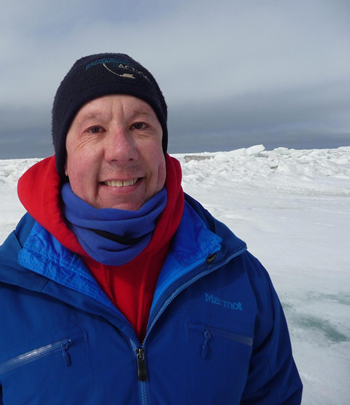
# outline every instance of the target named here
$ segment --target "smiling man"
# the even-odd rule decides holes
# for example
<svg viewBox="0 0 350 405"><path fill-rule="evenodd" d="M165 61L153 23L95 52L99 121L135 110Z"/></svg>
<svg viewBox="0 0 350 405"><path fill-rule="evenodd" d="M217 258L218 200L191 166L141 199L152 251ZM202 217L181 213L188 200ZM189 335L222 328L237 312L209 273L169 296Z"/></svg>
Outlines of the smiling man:
<svg viewBox="0 0 350 405"><path fill-rule="evenodd" d="M202 404L298 405L301 401L302 385L293 360L288 331L282 308L266 270L247 250L246 245L224 225L215 219L196 201L182 192L180 163L168 155L167 105L152 74L136 61L124 54L99 54L82 58L75 63L58 88L52 111L52 132L55 155L39 162L24 174L18 183L18 195L27 212L0 249L0 405L60 404Z"/></svg>
<svg viewBox="0 0 350 405"><path fill-rule="evenodd" d="M68 132L66 141L67 159L65 167L65 172L74 193L89 204L96 208L117 208L125 210L139 210L146 202L163 188L165 181L165 158L162 148L162 128L153 109L143 100L127 95L112 95L98 98L86 103L76 115Z"/></svg>

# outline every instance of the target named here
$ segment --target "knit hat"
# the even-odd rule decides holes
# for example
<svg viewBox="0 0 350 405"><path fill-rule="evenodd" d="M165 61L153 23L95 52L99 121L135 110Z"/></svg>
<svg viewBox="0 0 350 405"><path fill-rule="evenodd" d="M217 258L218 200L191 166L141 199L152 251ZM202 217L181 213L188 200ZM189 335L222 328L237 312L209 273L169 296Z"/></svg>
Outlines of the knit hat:
<svg viewBox="0 0 350 405"><path fill-rule="evenodd" d="M132 95L145 101L153 108L162 127L163 132L162 145L164 154L166 154L168 141L167 122L167 106L159 86L149 71L126 54L112 53L104 53L84 57L76 61L59 86L54 100L52 112L52 135L56 158L57 170L61 178L65 178L64 168L66 160L66 136L72 122L79 109L90 100L106 95L119 94Z"/></svg>

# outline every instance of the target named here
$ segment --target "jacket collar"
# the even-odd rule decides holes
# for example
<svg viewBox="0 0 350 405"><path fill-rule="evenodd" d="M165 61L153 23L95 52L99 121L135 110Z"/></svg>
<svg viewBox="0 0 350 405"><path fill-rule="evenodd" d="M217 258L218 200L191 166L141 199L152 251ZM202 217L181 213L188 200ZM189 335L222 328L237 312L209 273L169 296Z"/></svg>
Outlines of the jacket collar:
<svg viewBox="0 0 350 405"><path fill-rule="evenodd" d="M0 249L0 281L47 294L76 307L105 317L130 336L135 337L135 333L122 314L116 309L91 275L80 257L66 248L54 237L38 223L35 223L23 247L20 243L21 238L12 233ZM215 263L217 268L226 263L229 259L247 249L245 243L237 238L225 225L213 219L212 222L219 235L208 229L198 203L198 207L186 202L182 219L179 228L174 236L172 246L165 263L160 274L152 305L150 320L154 320L159 311L166 303L174 292L184 288L190 281L208 273L206 261L208 255L218 252L218 257ZM16 259L18 254L18 263Z"/></svg>
<svg viewBox="0 0 350 405"><path fill-rule="evenodd" d="M108 299L101 290L78 255L65 248L61 243L38 223L27 214L18 226L17 231L12 233L0 248L0 281L29 288L35 290L41 290L48 279L77 291L93 297L106 304ZM177 231L173 238L172 246L167 259L160 274L156 294L165 289L175 278L179 280L194 263L205 262L207 256L220 250L220 256L228 257L232 252L246 249L245 243L234 235L224 224L211 218L216 229L214 233L203 220L202 212L203 208L199 211L200 203L195 206L192 200L188 202L187 195L183 216ZM20 232L29 232L21 223L29 221L30 225L34 225L22 249L23 240ZM89 285L85 292L80 284L89 279ZM97 287L93 291L88 289L93 285Z"/></svg>
<svg viewBox="0 0 350 405"><path fill-rule="evenodd" d="M78 255L64 247L55 237L39 224L35 222L32 230L18 256L18 261L20 265L59 284L89 296L105 304L109 300L102 291ZM169 284L168 278L174 279L174 271L180 279L183 271L198 261L204 261L208 255L220 249L221 238L207 229L202 221L190 206L186 204L181 222L173 238L171 251L160 276L160 284Z"/></svg>

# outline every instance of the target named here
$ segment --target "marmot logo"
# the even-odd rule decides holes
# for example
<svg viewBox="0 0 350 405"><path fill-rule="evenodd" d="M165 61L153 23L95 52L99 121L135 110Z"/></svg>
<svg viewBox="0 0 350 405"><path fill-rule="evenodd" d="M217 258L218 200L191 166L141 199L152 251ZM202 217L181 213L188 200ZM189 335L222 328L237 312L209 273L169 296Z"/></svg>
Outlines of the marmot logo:
<svg viewBox="0 0 350 405"><path fill-rule="evenodd" d="M206 293L205 294L206 302L210 302L210 303L222 306L225 308L227 308L235 310L239 310L243 311L242 305L241 302L234 303L232 302L226 301L217 297L215 297Z"/></svg>

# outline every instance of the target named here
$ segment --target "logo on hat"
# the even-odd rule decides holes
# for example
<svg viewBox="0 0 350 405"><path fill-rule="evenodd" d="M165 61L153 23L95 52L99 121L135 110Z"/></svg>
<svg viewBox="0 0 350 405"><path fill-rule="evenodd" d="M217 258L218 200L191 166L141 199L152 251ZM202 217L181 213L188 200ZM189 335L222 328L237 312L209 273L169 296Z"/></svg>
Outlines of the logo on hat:
<svg viewBox="0 0 350 405"><path fill-rule="evenodd" d="M98 65L102 65L110 72L120 77L132 79L136 79L135 75L141 76L148 81L150 81L148 77L140 70L135 68L133 64L127 60L123 60L123 58L118 59L116 58L102 58L104 59L99 59L91 63L86 66L86 70L94 66ZM115 70L124 70L128 72L120 74Z"/></svg>
<svg viewBox="0 0 350 405"><path fill-rule="evenodd" d="M129 73L127 73L119 74L115 72L109 68L107 67L105 63L103 63L103 66L110 72L120 77L130 78L132 79L136 79L133 74Z"/></svg>

